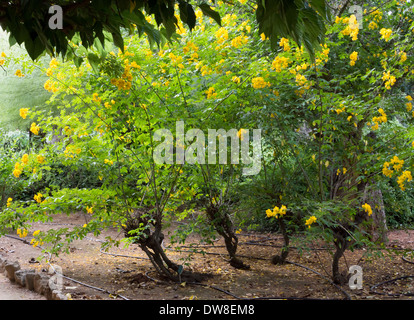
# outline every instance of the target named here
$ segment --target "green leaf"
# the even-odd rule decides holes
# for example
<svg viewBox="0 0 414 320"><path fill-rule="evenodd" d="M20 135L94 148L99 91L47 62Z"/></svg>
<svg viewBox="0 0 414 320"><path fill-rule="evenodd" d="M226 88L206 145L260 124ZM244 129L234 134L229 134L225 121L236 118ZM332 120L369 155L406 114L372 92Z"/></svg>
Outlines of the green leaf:
<svg viewBox="0 0 414 320"><path fill-rule="evenodd" d="M99 72L99 65L101 61L99 57L95 54L91 53L89 53L87 57L88 61L92 67L95 72Z"/></svg>
<svg viewBox="0 0 414 320"><path fill-rule="evenodd" d="M203 3L199 5L199 8L202 10L203 14L213 19L214 20L221 26L221 18L219 13L215 11L206 3Z"/></svg>
<svg viewBox="0 0 414 320"><path fill-rule="evenodd" d="M180 13L180 19L189 26L190 30L191 30L195 27L196 23L196 16L192 6L188 3L184 1L180 1L179 5Z"/></svg>

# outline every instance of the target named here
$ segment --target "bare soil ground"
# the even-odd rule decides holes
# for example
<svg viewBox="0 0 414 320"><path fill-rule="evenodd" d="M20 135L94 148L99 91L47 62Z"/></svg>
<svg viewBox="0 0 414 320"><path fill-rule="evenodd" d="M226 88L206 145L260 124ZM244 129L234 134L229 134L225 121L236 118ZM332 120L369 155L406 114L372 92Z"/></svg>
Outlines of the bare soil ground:
<svg viewBox="0 0 414 320"><path fill-rule="evenodd" d="M76 241L71 244L70 254L62 254L52 259L52 263L61 266L64 275L78 281L64 280L64 293L69 295L75 300L121 299L125 298L133 300L183 300L188 299L219 300L267 298L332 299L344 299L346 295L344 291L354 300L381 300L385 299L406 300L414 299L414 264L402 260L402 249L414 249L414 230L402 230L390 231L387 247L396 251L388 253L384 250L380 251L387 256L367 258L365 248L346 252L345 259L341 259L342 269L346 272L351 265L360 265L363 270L363 290L351 290L347 284L335 288L327 279L330 272L331 256L327 250L317 250L301 254L293 248L289 254L288 260L301 265L288 264L273 265L269 258L280 251L281 235L252 233L240 234L238 255L251 266L250 270L238 270L229 265L225 249L221 240L216 241L214 247L203 247L205 254L194 254L186 269L204 275L204 279L197 285L190 283L178 284L161 279L138 246L132 245L127 248L111 248L108 255L101 250L101 241L108 235L114 238L123 237L115 230L107 230L97 237L92 235L82 240ZM25 243L8 237L1 237L0 242L0 254L11 260L18 260L23 268L47 271L49 268L45 261L35 262L36 258L41 255L41 250ZM51 229L85 224L82 213L69 216L56 216L52 224L35 223L30 231ZM178 263L184 258L188 256L188 252L179 252L170 247L167 238L165 244L168 256ZM381 285L371 290L372 286L396 278L402 279ZM5 285L0 278L0 293ZM412 261L413 256L406 256L407 261ZM110 254L124 255L115 256Z"/></svg>
<svg viewBox="0 0 414 320"><path fill-rule="evenodd" d="M0 274L0 300L46 300L46 298L40 295L21 287L18 285L12 283L2 274Z"/></svg>

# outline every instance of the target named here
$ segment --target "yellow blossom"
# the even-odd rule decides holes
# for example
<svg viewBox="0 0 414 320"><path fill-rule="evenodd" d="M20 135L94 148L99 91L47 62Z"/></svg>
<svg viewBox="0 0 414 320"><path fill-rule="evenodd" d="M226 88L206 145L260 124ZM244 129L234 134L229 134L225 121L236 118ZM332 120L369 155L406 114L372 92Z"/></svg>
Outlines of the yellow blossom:
<svg viewBox="0 0 414 320"><path fill-rule="evenodd" d="M216 31L215 35L217 39L217 43L222 44L228 39L228 32L223 26Z"/></svg>
<svg viewBox="0 0 414 320"><path fill-rule="evenodd" d="M210 87L209 89L205 91L206 95L207 95L207 99L214 98L218 95L217 94L215 91L214 87Z"/></svg>
<svg viewBox="0 0 414 320"><path fill-rule="evenodd" d="M268 209L266 210L266 214L268 218L272 217L279 218L279 216L282 217L286 214L287 210L287 207L284 205L283 204L280 208L276 206L272 209L274 210Z"/></svg>
<svg viewBox="0 0 414 320"><path fill-rule="evenodd" d="M305 225L309 226L307 227L310 228L312 224L316 222L317 218L315 216L311 216L310 218L305 221Z"/></svg>
<svg viewBox="0 0 414 320"><path fill-rule="evenodd" d="M366 203L362 205L362 207L367 214L368 212L368 216L370 216L372 213L372 209L370 205Z"/></svg>
<svg viewBox="0 0 414 320"><path fill-rule="evenodd" d="M39 193L34 196L34 200L38 203L41 203L42 201L42 197L44 196L40 193Z"/></svg>
<svg viewBox="0 0 414 320"><path fill-rule="evenodd" d="M17 231L16 231L20 238L23 238L27 236L28 234L28 230L24 228L25 229L22 229L18 228Z"/></svg>
<svg viewBox="0 0 414 320"><path fill-rule="evenodd" d="M232 79L232 81L238 84L239 84L241 80L240 77L236 76L233 76Z"/></svg>
<svg viewBox="0 0 414 320"><path fill-rule="evenodd" d="M38 135L40 128L40 127L35 124L37 123L32 123L31 128L30 126L30 130L33 134Z"/></svg>
<svg viewBox="0 0 414 320"><path fill-rule="evenodd" d="M37 156L37 161L41 164L43 164L45 161L45 157L40 155Z"/></svg>
<svg viewBox="0 0 414 320"><path fill-rule="evenodd" d="M384 39L387 43L388 42L390 37L392 34L392 30L390 29L382 28L380 31L381 36L383 36L380 38Z"/></svg>
<svg viewBox="0 0 414 320"><path fill-rule="evenodd" d="M21 108L19 114L20 112L20 116L24 119L26 119L29 109L27 108Z"/></svg>
<svg viewBox="0 0 414 320"><path fill-rule="evenodd" d="M270 86L270 83L265 81L263 77L256 77L252 79L252 84L253 88L258 89L264 88Z"/></svg>
<svg viewBox="0 0 414 320"><path fill-rule="evenodd" d="M276 56L272 63L272 69L273 69L277 72L281 72L281 71L289 66L289 58L284 57Z"/></svg>
<svg viewBox="0 0 414 320"><path fill-rule="evenodd" d="M406 190L405 189L405 187L404 182L407 181L409 182L412 181L412 175L410 171L404 171L397 179L397 183L398 183L402 191Z"/></svg>
<svg viewBox="0 0 414 320"><path fill-rule="evenodd" d="M29 157L28 154L24 154L22 158L22 163L26 165L29 161Z"/></svg>
<svg viewBox="0 0 414 320"><path fill-rule="evenodd" d="M353 66L355 65L355 61L356 61L358 57L358 53L354 51L355 52L351 53L350 58L350 65Z"/></svg>
<svg viewBox="0 0 414 320"><path fill-rule="evenodd" d="M113 161L111 160L105 159L104 162L106 164L113 165Z"/></svg>
<svg viewBox="0 0 414 320"><path fill-rule="evenodd" d="M282 37L279 43L280 46L284 48L282 49L285 51L290 51L290 49L289 40L286 38L284 38Z"/></svg>
<svg viewBox="0 0 414 320"><path fill-rule="evenodd" d="M22 73L20 69L18 69L17 71L16 69L15 75L19 77L24 77L24 75Z"/></svg>

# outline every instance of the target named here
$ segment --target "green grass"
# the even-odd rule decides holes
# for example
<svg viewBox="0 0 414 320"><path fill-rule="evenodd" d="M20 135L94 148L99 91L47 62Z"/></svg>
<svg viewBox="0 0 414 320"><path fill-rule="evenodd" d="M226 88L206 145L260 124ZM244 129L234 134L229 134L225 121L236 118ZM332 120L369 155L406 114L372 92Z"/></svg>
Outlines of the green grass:
<svg viewBox="0 0 414 320"><path fill-rule="evenodd" d="M44 83L48 78L37 69L34 69L30 59L26 53L25 49L17 45L10 47L8 41L8 35L0 27L0 52L5 52L8 57L18 57L17 62L8 66L5 70L0 69L0 128L9 131L18 129L25 130L29 128L32 120L28 119L24 120L19 115L19 108L28 108L32 110L48 110L49 108L45 103L51 95L43 87ZM17 69L21 69L25 77L20 78L14 75ZM43 57L41 61L46 65L50 59L49 57Z"/></svg>

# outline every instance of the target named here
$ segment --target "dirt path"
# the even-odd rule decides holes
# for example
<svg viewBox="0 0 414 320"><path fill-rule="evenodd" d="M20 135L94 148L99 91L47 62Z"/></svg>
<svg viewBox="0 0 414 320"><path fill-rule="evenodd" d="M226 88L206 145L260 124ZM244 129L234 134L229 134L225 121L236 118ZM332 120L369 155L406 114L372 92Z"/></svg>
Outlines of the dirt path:
<svg viewBox="0 0 414 320"><path fill-rule="evenodd" d="M0 274L0 300L46 300L45 297L44 297L33 292L25 289L17 285L13 284L2 274Z"/></svg>
<svg viewBox="0 0 414 320"><path fill-rule="evenodd" d="M402 260L402 249L414 251L414 230L394 230L389 232L388 248L392 248L394 252L380 251L384 256L369 254L364 248L346 252L346 259L341 259L340 269L345 272L353 265L359 265L363 270L363 290L351 290L346 282L339 290L317 274L300 266L305 266L324 275L329 273L332 260L330 252L324 250L323 243L318 243L316 247L322 249L301 253L297 250L291 249L288 259L300 265L287 264L275 267L268 258L281 251L283 240L279 234L241 233L238 254L251 266L251 270L237 270L229 265L224 244L221 238L211 246L199 246L205 254L193 254L189 260L188 252L177 250L173 247L169 248L168 236L165 243L169 257L178 263L185 261L187 270L203 276L202 286L198 285L169 283L155 280L163 280L155 271L151 263L140 248L136 245L113 247L107 252L101 250L102 241L109 236L113 239L119 239L119 232L115 228L106 230L96 236L91 234L81 240L76 240L70 244L69 253L62 253L57 257L53 257L53 263L61 268L65 276L75 279L94 288L88 287L76 282L65 280L63 294L69 294L73 300L111 300L125 297L132 300L188 300L192 299L207 300L248 299L260 297L269 298L287 298L344 299L344 291L356 300L385 300L389 299L414 300L414 265ZM13 238L0 237L0 254L11 261L18 261L22 269L34 269L40 273L49 269L44 260L32 262L41 254L41 250ZM81 226L85 223L84 216L80 214L67 215L54 215L53 224L34 223L29 234L36 230L46 231L63 226ZM21 299L44 300L44 298L13 285L1 273L0 278L0 299ZM375 294L370 290L371 286L396 278L405 277L378 287ZM199 239L194 235L188 240L187 245L193 242L197 245ZM414 263L414 254L406 257ZM106 291L97 291L97 287Z"/></svg>

